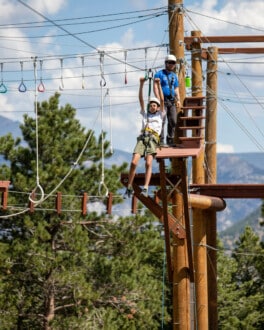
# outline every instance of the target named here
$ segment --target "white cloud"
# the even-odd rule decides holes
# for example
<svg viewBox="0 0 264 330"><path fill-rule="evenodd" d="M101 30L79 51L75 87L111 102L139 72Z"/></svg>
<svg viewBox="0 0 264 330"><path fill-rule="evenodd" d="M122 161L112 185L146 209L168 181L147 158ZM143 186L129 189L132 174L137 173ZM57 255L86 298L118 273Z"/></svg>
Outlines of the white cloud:
<svg viewBox="0 0 264 330"><path fill-rule="evenodd" d="M245 30L240 25L256 27L263 29L263 22L264 2L259 0L251 1L249 6L248 1L239 1L239 5L235 2L226 2L226 4L220 8L216 7L217 1L207 0L200 4L196 4L187 8L208 17L212 17L212 19L207 18L203 19L203 16L197 15L191 15L192 17L189 24L192 26L191 30L200 30L203 35L230 35L238 31L242 34L251 33L259 34L259 31ZM222 20L235 23L236 24L231 25L218 20ZM189 16L188 11L186 16Z"/></svg>
<svg viewBox="0 0 264 330"><path fill-rule="evenodd" d="M38 1L32 0L28 2L29 6L43 14L44 13L48 13L53 14L59 11L67 1L63 0L55 0L57 1L51 0L46 0Z"/></svg>
<svg viewBox="0 0 264 330"><path fill-rule="evenodd" d="M218 143L217 144L217 153L234 153L234 147L231 145L224 144Z"/></svg>

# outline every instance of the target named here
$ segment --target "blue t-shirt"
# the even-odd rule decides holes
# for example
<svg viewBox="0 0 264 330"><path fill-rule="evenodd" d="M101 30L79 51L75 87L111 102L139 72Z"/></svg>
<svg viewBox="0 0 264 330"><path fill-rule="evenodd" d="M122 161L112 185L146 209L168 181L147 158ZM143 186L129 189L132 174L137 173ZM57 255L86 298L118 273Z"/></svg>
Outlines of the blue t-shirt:
<svg viewBox="0 0 264 330"><path fill-rule="evenodd" d="M168 97L175 97L175 88L179 86L178 81L177 75L173 72L170 72L164 69L163 69L159 71L154 75L154 79L157 78L161 79L160 80L162 90L165 98Z"/></svg>

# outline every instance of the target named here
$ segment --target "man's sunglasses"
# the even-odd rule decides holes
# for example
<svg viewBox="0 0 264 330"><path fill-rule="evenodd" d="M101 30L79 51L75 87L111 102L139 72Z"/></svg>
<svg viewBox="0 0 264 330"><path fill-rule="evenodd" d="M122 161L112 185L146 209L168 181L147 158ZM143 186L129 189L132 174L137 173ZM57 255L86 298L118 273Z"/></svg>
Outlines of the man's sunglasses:
<svg viewBox="0 0 264 330"><path fill-rule="evenodd" d="M172 61L166 61L167 64L176 64L176 62Z"/></svg>

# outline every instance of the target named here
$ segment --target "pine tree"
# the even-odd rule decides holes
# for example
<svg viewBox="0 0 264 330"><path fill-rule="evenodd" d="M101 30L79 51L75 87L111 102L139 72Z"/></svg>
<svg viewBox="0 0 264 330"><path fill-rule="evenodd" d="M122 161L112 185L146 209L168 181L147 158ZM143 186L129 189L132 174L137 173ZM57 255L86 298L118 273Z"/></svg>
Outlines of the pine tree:
<svg viewBox="0 0 264 330"><path fill-rule="evenodd" d="M159 329L161 317L163 241L160 235L159 227L152 225L155 219L149 215L117 219L113 219L105 214L88 213L84 218L80 214L80 195L85 190L91 195L97 195L102 173L101 135L97 141L91 129L87 134L75 116L75 109L68 105L59 108L59 94L55 94L49 101L38 105L38 130L36 130L36 120L26 115L21 129L24 141L16 140L10 135L0 138L0 152L9 163L0 167L1 180L11 180L13 194L9 194L8 204L27 208L29 194L36 188L34 199L39 202L42 188L46 194L62 183L59 188L64 197L63 206L68 211L57 214L54 210L55 199L54 194L36 206L33 213L25 212L8 219L1 219L0 226L1 233L0 250L1 275L0 284L0 319L2 329L103 329ZM114 194L120 187L119 173L127 168L125 163L105 170L105 186ZM105 157L110 157L109 142L104 140ZM165 309L164 317L167 325L170 319ZM38 149L35 141L38 133ZM85 150L82 148L88 140ZM17 212L16 207L11 212ZM7 214L1 210L1 215Z"/></svg>
<svg viewBox="0 0 264 330"><path fill-rule="evenodd" d="M264 325L263 309L264 305L264 286L263 282L264 272L263 262L264 252L262 244L260 244L258 236L254 233L250 227L246 227L244 232L236 243L236 247L231 257L221 257L220 261L219 270L220 277L219 284L219 290L220 302L219 307L220 325L220 329L262 329Z"/></svg>

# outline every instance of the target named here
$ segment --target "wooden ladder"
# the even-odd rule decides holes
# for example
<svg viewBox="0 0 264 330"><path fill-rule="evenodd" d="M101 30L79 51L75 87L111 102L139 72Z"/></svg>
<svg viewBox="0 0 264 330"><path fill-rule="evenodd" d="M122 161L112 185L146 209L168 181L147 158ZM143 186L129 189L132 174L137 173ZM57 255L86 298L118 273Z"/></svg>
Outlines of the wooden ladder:
<svg viewBox="0 0 264 330"><path fill-rule="evenodd" d="M181 147L188 148L200 148L204 138L205 118L205 107L204 102L205 96L199 97L185 97L182 108L182 114L179 119L178 138L181 144Z"/></svg>

